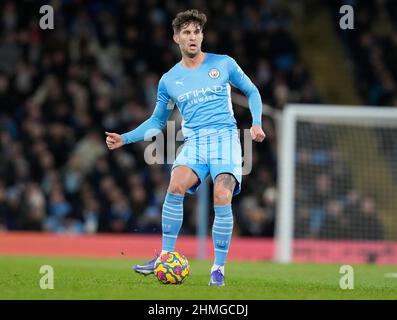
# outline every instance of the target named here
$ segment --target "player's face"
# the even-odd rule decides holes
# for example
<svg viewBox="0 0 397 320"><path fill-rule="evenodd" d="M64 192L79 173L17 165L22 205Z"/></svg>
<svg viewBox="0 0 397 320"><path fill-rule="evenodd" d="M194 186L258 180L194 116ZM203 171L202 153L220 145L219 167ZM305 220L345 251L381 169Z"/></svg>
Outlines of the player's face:
<svg viewBox="0 0 397 320"><path fill-rule="evenodd" d="M185 55L191 58L197 56L201 51L201 46L203 39L203 34L200 26L196 23L190 23L187 25L182 27L179 33L174 34L174 41L178 44L183 55Z"/></svg>

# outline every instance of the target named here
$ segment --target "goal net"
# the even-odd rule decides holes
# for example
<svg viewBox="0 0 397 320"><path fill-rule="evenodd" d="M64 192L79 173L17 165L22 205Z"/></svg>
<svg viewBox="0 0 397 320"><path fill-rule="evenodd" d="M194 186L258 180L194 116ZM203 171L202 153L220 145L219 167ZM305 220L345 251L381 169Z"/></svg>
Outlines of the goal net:
<svg viewBox="0 0 397 320"><path fill-rule="evenodd" d="M278 127L281 138L279 154L279 204L276 225L276 261L283 262L383 263L397 263L397 109L374 107L365 107L310 105L290 105L284 110Z"/></svg>

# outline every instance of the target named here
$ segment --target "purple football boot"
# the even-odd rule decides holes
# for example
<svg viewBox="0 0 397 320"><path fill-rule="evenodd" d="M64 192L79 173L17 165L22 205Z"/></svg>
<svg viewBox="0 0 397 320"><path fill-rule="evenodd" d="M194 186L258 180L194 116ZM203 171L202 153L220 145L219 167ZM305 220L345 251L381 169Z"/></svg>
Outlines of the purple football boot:
<svg viewBox="0 0 397 320"><path fill-rule="evenodd" d="M155 262L159 256L159 253L156 253L156 257L151 260L147 262L133 266L133 270L137 272L146 276L152 274L154 274L154 270Z"/></svg>
<svg viewBox="0 0 397 320"><path fill-rule="evenodd" d="M222 270L218 269L214 271L211 274L210 280L208 285L211 286L223 286L225 285L224 280L224 276L221 271Z"/></svg>

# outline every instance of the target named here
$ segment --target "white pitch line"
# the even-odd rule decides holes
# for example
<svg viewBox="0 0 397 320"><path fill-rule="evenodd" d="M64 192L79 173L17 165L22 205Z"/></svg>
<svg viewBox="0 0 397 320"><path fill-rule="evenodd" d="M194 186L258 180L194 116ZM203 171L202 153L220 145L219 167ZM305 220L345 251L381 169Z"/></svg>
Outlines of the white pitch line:
<svg viewBox="0 0 397 320"><path fill-rule="evenodd" d="M397 278L397 273L388 273L384 274L385 277L390 278Z"/></svg>

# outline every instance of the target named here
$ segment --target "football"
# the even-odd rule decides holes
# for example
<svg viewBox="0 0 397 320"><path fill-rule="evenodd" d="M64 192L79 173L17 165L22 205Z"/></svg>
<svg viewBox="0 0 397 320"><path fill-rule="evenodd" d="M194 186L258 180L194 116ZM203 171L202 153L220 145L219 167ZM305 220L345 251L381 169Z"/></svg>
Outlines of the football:
<svg viewBox="0 0 397 320"><path fill-rule="evenodd" d="M186 280L189 275L190 271L190 266L186 257L182 255L177 252L165 252L159 256L154 265L155 270L155 274L160 283L165 284L181 284Z"/></svg>

